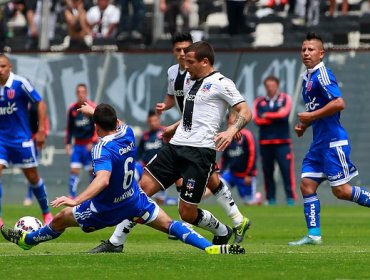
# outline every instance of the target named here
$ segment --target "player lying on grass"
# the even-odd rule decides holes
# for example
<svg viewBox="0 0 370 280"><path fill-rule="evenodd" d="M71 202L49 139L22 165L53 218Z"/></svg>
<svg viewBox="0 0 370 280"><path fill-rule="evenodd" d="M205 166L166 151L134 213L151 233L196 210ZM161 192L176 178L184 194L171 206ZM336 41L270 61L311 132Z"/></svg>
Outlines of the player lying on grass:
<svg viewBox="0 0 370 280"><path fill-rule="evenodd" d="M89 186L79 195L74 199L64 196L58 197L50 203L54 207L69 206L57 214L51 223L32 233L28 233L24 231L2 226L1 231L5 239L16 244L23 249L27 250L40 243L57 238L69 227L81 227L83 231L90 232L118 224L125 219L132 219L138 223L146 224L158 230L174 235L184 242L205 251L210 254L242 254L246 251L238 245L214 245L181 221L174 221L153 201L139 188L134 177L136 147L134 135L132 129L126 125L120 124L117 129L118 122L115 110L109 104L101 104L96 107L93 116L96 131L100 139L98 143L92 150L93 165L95 177Z"/></svg>

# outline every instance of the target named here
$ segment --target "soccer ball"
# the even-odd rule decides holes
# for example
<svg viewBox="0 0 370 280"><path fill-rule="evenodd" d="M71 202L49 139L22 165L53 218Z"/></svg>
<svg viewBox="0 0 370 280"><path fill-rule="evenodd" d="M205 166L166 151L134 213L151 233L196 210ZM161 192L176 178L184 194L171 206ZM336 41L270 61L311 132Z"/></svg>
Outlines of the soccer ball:
<svg viewBox="0 0 370 280"><path fill-rule="evenodd" d="M31 233L29 232L33 232L39 229L43 226L41 221L38 219L34 217L30 216L27 216L20 218L17 222L14 227L14 229L18 230L22 230Z"/></svg>

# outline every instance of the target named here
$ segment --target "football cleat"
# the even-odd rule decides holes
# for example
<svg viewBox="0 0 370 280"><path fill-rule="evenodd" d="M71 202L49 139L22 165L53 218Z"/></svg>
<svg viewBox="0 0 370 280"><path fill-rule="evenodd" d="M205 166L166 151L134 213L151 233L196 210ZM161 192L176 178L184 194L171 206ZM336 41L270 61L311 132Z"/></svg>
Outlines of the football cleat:
<svg viewBox="0 0 370 280"><path fill-rule="evenodd" d="M27 232L26 232L22 230L18 230L11 228L7 227L3 225L2 227L1 225L1 232L5 239L8 240L8 241L16 244L21 248L25 250L28 250L35 246L34 245L30 245L25 242L25 237L26 239Z"/></svg>
<svg viewBox="0 0 370 280"><path fill-rule="evenodd" d="M108 240L102 240L100 244L96 247L88 251L88 253L119 253L123 252L123 245L117 245L119 246L114 245Z"/></svg>
<svg viewBox="0 0 370 280"><path fill-rule="evenodd" d="M310 245L320 245L322 244L322 240L321 236L312 236L308 235L297 241L289 242L288 245L293 246Z"/></svg>
<svg viewBox="0 0 370 280"><path fill-rule="evenodd" d="M215 245L220 245L227 244L231 237L233 233L233 231L230 227L226 225L227 231L228 231L227 235L223 236L214 236L212 243Z"/></svg>
<svg viewBox="0 0 370 280"><path fill-rule="evenodd" d="M44 225L49 225L53 219L53 214L52 216L51 212L49 212L44 214L43 215L43 219Z"/></svg>
<svg viewBox="0 0 370 280"><path fill-rule="evenodd" d="M206 248L205 247L205 251L209 254L245 254L245 249L239 245L237 244L226 244L222 245L213 245Z"/></svg>
<svg viewBox="0 0 370 280"><path fill-rule="evenodd" d="M235 235L234 242L235 243L241 243L244 239L245 234L248 229L249 229L251 225L251 221L246 217L244 217L242 223L239 225L233 228L233 231Z"/></svg>

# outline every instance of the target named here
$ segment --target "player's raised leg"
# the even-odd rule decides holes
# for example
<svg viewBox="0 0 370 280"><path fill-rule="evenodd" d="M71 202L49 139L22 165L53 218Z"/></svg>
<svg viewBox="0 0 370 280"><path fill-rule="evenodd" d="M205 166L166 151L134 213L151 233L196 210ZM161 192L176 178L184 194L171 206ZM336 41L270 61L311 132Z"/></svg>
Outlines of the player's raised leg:
<svg viewBox="0 0 370 280"><path fill-rule="evenodd" d="M36 167L33 167L29 168L24 168L23 171L29 183L29 185L32 189L33 193L37 199L41 209L43 216L43 220L44 224L49 224L53 218L51 213L50 210L48 202L48 198L45 185L43 180L39 176Z"/></svg>
<svg viewBox="0 0 370 280"><path fill-rule="evenodd" d="M74 218L72 211L73 208L69 207L64 209L56 215L52 221L38 230L31 233L4 226L1 227L1 232L5 239L11 242L16 244L24 250L28 250L42 242L50 241L50 240L58 238L62 234L66 228L71 227L78 227L79 225Z"/></svg>

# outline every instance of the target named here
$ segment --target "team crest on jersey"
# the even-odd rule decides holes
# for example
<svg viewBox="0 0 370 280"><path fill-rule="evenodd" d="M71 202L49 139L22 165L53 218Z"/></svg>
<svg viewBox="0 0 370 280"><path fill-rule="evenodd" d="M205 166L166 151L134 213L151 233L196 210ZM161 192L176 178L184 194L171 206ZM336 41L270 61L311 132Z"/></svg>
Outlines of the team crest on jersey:
<svg viewBox="0 0 370 280"><path fill-rule="evenodd" d="M8 99L13 99L15 96L15 90L13 89L8 89L7 94Z"/></svg>
<svg viewBox="0 0 370 280"><path fill-rule="evenodd" d="M195 180L193 179L188 179L188 180L186 184L186 189L191 192L194 188L195 186Z"/></svg>
<svg viewBox="0 0 370 280"><path fill-rule="evenodd" d="M306 91L309 92L312 88L313 82L312 81L308 81L308 82L306 86Z"/></svg>
<svg viewBox="0 0 370 280"><path fill-rule="evenodd" d="M212 84L210 83L208 83L204 85L203 86L200 91L207 92L209 92L211 87L212 87Z"/></svg>
<svg viewBox="0 0 370 280"><path fill-rule="evenodd" d="M191 78L187 77L185 81L186 85L189 85L191 80Z"/></svg>

